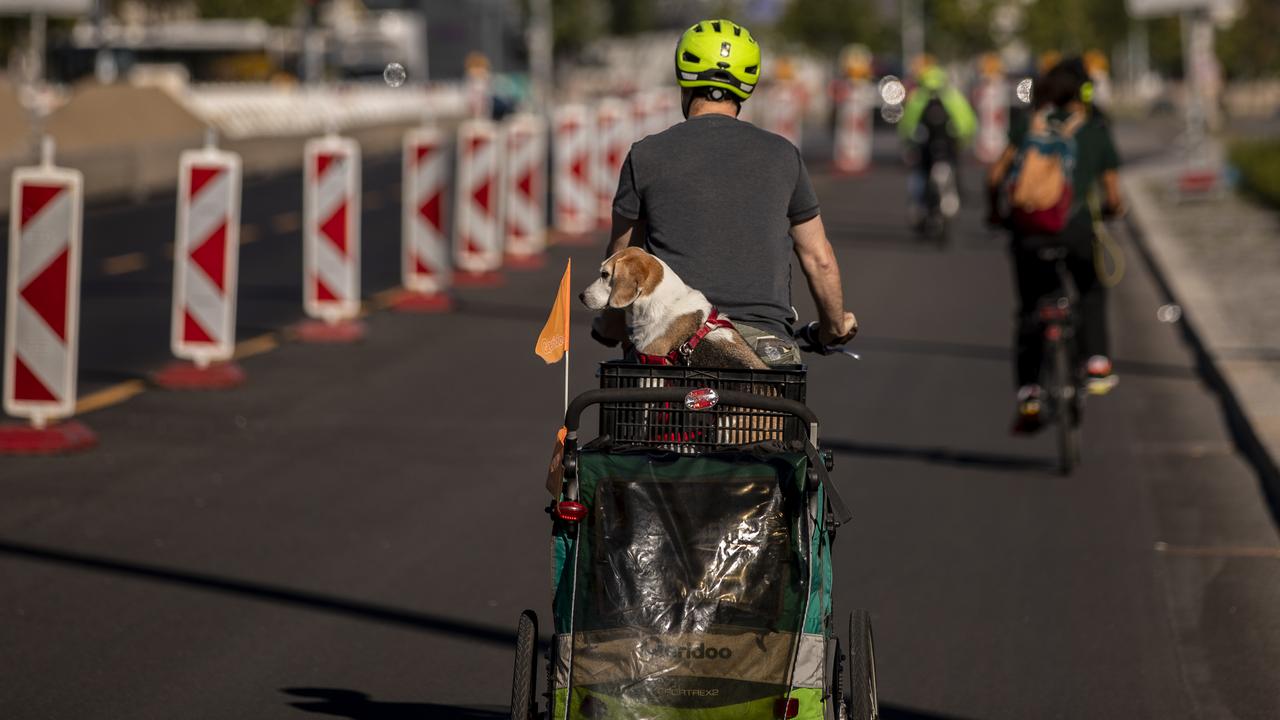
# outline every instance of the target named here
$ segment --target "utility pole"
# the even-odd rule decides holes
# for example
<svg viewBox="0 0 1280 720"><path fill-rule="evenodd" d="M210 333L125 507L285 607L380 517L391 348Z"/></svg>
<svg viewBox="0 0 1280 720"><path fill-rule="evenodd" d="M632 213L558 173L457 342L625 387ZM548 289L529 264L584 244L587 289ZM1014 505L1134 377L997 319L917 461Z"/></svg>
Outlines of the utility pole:
<svg viewBox="0 0 1280 720"><path fill-rule="evenodd" d="M900 0L902 47L902 66L901 71L904 78L909 74L912 62L925 53L924 13L923 0Z"/></svg>
<svg viewBox="0 0 1280 720"><path fill-rule="evenodd" d="M552 11L551 0L530 0L530 25L527 38L529 49L530 74L532 82L532 97L535 111L543 116L550 117L554 76L553 59Z"/></svg>

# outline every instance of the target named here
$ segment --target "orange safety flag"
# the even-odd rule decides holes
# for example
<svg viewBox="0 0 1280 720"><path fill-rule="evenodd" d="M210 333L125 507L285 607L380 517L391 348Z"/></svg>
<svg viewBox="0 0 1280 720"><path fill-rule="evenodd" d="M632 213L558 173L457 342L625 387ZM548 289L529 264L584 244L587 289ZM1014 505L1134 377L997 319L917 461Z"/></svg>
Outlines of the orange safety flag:
<svg viewBox="0 0 1280 720"><path fill-rule="evenodd" d="M549 317L536 342L535 353L550 365L560 361L569 350L570 330L569 326L571 258L567 264Z"/></svg>
<svg viewBox="0 0 1280 720"><path fill-rule="evenodd" d="M546 488L551 495L558 498L562 491L564 472L563 461L565 440L567 436L567 429L563 426L557 431L556 442L553 448L553 454L548 466L548 472L546 482Z"/></svg>

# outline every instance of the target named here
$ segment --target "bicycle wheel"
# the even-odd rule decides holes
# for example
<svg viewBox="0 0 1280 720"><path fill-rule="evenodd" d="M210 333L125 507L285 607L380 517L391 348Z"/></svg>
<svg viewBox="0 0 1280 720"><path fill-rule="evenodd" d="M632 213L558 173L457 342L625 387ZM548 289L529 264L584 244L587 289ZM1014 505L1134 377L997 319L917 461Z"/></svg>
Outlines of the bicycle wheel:
<svg viewBox="0 0 1280 720"><path fill-rule="evenodd" d="M874 657L874 646L870 615L865 611L857 610L850 613L849 626L849 655L847 663L849 670L849 684L846 701L848 720L878 720L879 716Z"/></svg>
<svg viewBox="0 0 1280 720"><path fill-rule="evenodd" d="M1066 342L1059 341L1054 343L1053 352L1053 377L1054 419L1058 452L1058 469L1061 474L1066 475L1071 474L1079 459L1079 429L1077 403L1078 392L1074 374L1071 370L1070 354Z"/></svg>
<svg viewBox="0 0 1280 720"><path fill-rule="evenodd" d="M517 630L517 641L513 677L513 683L510 712L511 720L533 720L538 716L534 696L536 685L536 664L535 655L537 643L537 615L531 610L526 610L521 614Z"/></svg>

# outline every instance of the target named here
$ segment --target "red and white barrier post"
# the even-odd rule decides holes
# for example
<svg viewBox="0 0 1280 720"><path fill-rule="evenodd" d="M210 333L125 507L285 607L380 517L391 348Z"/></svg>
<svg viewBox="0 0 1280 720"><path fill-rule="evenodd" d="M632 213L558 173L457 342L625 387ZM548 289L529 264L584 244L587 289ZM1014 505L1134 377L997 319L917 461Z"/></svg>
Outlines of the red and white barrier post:
<svg viewBox="0 0 1280 720"><path fill-rule="evenodd" d="M505 162L502 175L503 215L505 219L505 266L517 269L534 269L543 267L546 238L545 204L546 152L546 129L541 119L532 114L517 114L507 120L503 134Z"/></svg>
<svg viewBox="0 0 1280 720"><path fill-rule="evenodd" d="M976 107L979 118L979 124L974 149L976 157L982 162L988 164L995 163L1003 152L1008 141L1010 94L1009 83L1002 77L986 77L976 88Z"/></svg>
<svg viewBox="0 0 1280 720"><path fill-rule="evenodd" d="M52 139L45 139L41 166L17 168L13 174L11 195L4 359L3 406L7 414L28 419L30 425L0 424L0 454L55 453L87 448L97 443L95 434L79 422L55 422L73 415L76 407L83 181L80 171L54 166Z"/></svg>
<svg viewBox="0 0 1280 720"><path fill-rule="evenodd" d="M800 83L793 81L781 81L768 88L763 99L765 103L760 110L765 129L782 136L800 149L802 141L802 125L805 103L804 90Z"/></svg>
<svg viewBox="0 0 1280 720"><path fill-rule="evenodd" d="M488 120L473 119L463 122L458 129L457 156L457 178L455 234L455 284L462 286L492 286L501 283L502 246L501 197L498 133L495 124Z"/></svg>
<svg viewBox="0 0 1280 720"><path fill-rule="evenodd" d="M357 320L361 307L360 280L360 247L361 154L358 143L352 139L330 134L307 141L304 153L304 200L303 265L304 309L312 320L297 326L297 337L304 342L353 342L363 338L364 326Z"/></svg>
<svg viewBox="0 0 1280 720"><path fill-rule="evenodd" d="M554 118L555 134L554 161L554 224L562 239L569 242L591 240L588 236L596 227L597 215L595 192L591 180L592 145L594 140L593 123L586 107L581 105L567 105L557 108Z"/></svg>
<svg viewBox="0 0 1280 720"><path fill-rule="evenodd" d="M872 149L872 136L875 90L867 80L854 80L843 84L843 93L839 100L834 147L834 164L837 171L844 173L861 173L866 171L870 165Z"/></svg>
<svg viewBox="0 0 1280 720"><path fill-rule="evenodd" d="M448 293L452 272L443 212L449 165L444 135L435 127L420 127L407 132L404 139L402 159L402 283L405 290L391 303L394 310L409 312L442 312L453 306Z"/></svg>
<svg viewBox="0 0 1280 720"><path fill-rule="evenodd" d="M211 141L204 149L186 151L180 156L174 265L174 289L171 319L171 350L180 361L169 365L151 377L154 384L171 389L219 389L237 386L245 380L244 371L232 361L235 347L241 189L241 160L238 154L216 149Z"/></svg>
<svg viewBox="0 0 1280 720"><path fill-rule="evenodd" d="M596 191L599 227L608 230L612 223L612 206L618 183L620 170L629 148L631 135L630 116L626 103L614 98L607 98L598 103L596 119L596 141L593 157L593 184Z"/></svg>

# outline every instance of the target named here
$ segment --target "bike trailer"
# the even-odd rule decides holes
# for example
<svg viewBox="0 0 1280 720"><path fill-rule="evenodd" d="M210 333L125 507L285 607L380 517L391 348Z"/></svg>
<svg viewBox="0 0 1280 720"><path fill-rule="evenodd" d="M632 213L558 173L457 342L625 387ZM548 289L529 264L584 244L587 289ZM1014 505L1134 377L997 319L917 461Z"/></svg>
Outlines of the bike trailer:
<svg viewBox="0 0 1280 720"><path fill-rule="evenodd" d="M831 546L834 527L848 517L826 476L830 460L816 447L817 420L804 405L781 396L663 384L659 387L623 387L591 391L575 399L567 412L563 493L553 504L553 631L547 671L547 715L540 715L532 703L532 664L517 659L512 718L671 720L734 720L845 717L843 655L833 626ZM589 405L601 405L601 438L577 448L578 414ZM752 418L750 426L768 429L774 436L758 443L711 442L754 434L729 420L735 414ZM874 676L868 668L855 682L874 708ZM531 648L536 625L529 611L522 621L522 643ZM662 426L657 440L636 430L647 416ZM629 439L613 440L614 421L625 419ZM870 626L859 661L870 668ZM701 441L692 451L671 438Z"/></svg>

